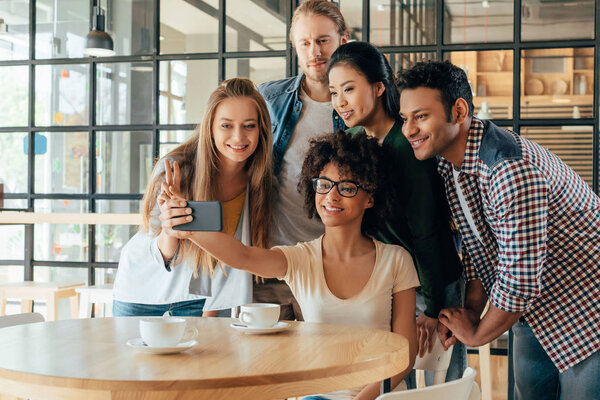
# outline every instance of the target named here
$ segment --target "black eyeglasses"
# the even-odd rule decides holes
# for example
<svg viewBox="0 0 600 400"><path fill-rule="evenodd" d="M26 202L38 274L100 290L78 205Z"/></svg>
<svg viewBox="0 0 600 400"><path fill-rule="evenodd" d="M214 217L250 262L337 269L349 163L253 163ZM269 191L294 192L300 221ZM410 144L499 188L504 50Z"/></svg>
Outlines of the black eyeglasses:
<svg viewBox="0 0 600 400"><path fill-rule="evenodd" d="M328 194L336 185L338 193L342 196L347 198L351 198L357 195L358 191L361 186L356 182L348 180L343 180L338 182L325 178L313 178L312 181L315 192L319 194Z"/></svg>

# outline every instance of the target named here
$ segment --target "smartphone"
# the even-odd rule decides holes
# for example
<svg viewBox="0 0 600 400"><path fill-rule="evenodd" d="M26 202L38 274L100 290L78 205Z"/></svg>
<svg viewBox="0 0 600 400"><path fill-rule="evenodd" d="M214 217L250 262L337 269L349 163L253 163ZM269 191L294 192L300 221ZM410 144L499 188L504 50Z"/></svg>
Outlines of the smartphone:
<svg viewBox="0 0 600 400"><path fill-rule="evenodd" d="M216 201L188 201L186 207L191 208L193 220L185 224L178 225L173 227L174 230L191 231L222 231L222 206L220 202Z"/></svg>

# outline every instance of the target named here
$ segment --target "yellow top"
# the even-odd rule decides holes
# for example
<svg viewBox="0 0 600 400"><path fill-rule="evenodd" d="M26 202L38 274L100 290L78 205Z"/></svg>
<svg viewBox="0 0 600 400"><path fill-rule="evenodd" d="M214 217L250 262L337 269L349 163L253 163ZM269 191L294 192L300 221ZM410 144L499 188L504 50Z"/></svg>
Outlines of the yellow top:
<svg viewBox="0 0 600 400"><path fill-rule="evenodd" d="M246 191L244 191L235 198L231 200L226 202L222 202L223 216L223 228L222 232L234 237L243 207L245 201Z"/></svg>

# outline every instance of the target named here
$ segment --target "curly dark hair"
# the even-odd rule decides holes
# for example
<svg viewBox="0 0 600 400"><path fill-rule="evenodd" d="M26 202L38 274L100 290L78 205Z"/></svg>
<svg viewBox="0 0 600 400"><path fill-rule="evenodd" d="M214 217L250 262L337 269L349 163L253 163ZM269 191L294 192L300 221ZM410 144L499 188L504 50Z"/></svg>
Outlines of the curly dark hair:
<svg viewBox="0 0 600 400"><path fill-rule="evenodd" d="M425 61L416 63L412 68L398 72L396 80L396 84L400 93L405 89L414 89L420 87L424 87L439 90L441 95L441 101L444 107L448 122L452 122L452 118L451 111L458 98L462 98L468 103L468 115L472 117L474 107L472 90L465 71L449 62L449 61Z"/></svg>
<svg viewBox="0 0 600 400"><path fill-rule="evenodd" d="M339 130L334 133L325 135L311 140L302 168L298 190L305 195L305 205L309 218L320 218L317 212L315 204L315 192L311 179L318 177L325 166L330 163L334 163L342 174L351 176L352 180L360 184L361 188L373 195L374 205L366 210L362 221L361 230L364 234L373 235L378 222L387 215L390 209L391 195L387 181L388 177L386 165L389 158L376 138L370 137L364 132L352 134Z"/></svg>

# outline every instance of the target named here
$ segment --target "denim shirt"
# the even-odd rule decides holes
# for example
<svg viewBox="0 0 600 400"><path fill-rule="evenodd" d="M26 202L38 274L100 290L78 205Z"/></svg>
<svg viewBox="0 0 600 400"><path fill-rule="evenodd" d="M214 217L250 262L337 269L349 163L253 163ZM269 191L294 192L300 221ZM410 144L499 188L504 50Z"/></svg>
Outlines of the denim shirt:
<svg viewBox="0 0 600 400"><path fill-rule="evenodd" d="M302 102L299 98L299 92L304 74L302 73L297 76L264 83L259 86L258 90L265 99L268 109L272 124L274 173L276 176L280 172L284 154L286 150L292 133L298 121L302 108ZM342 118L333 110L332 117L333 131L346 128Z"/></svg>

